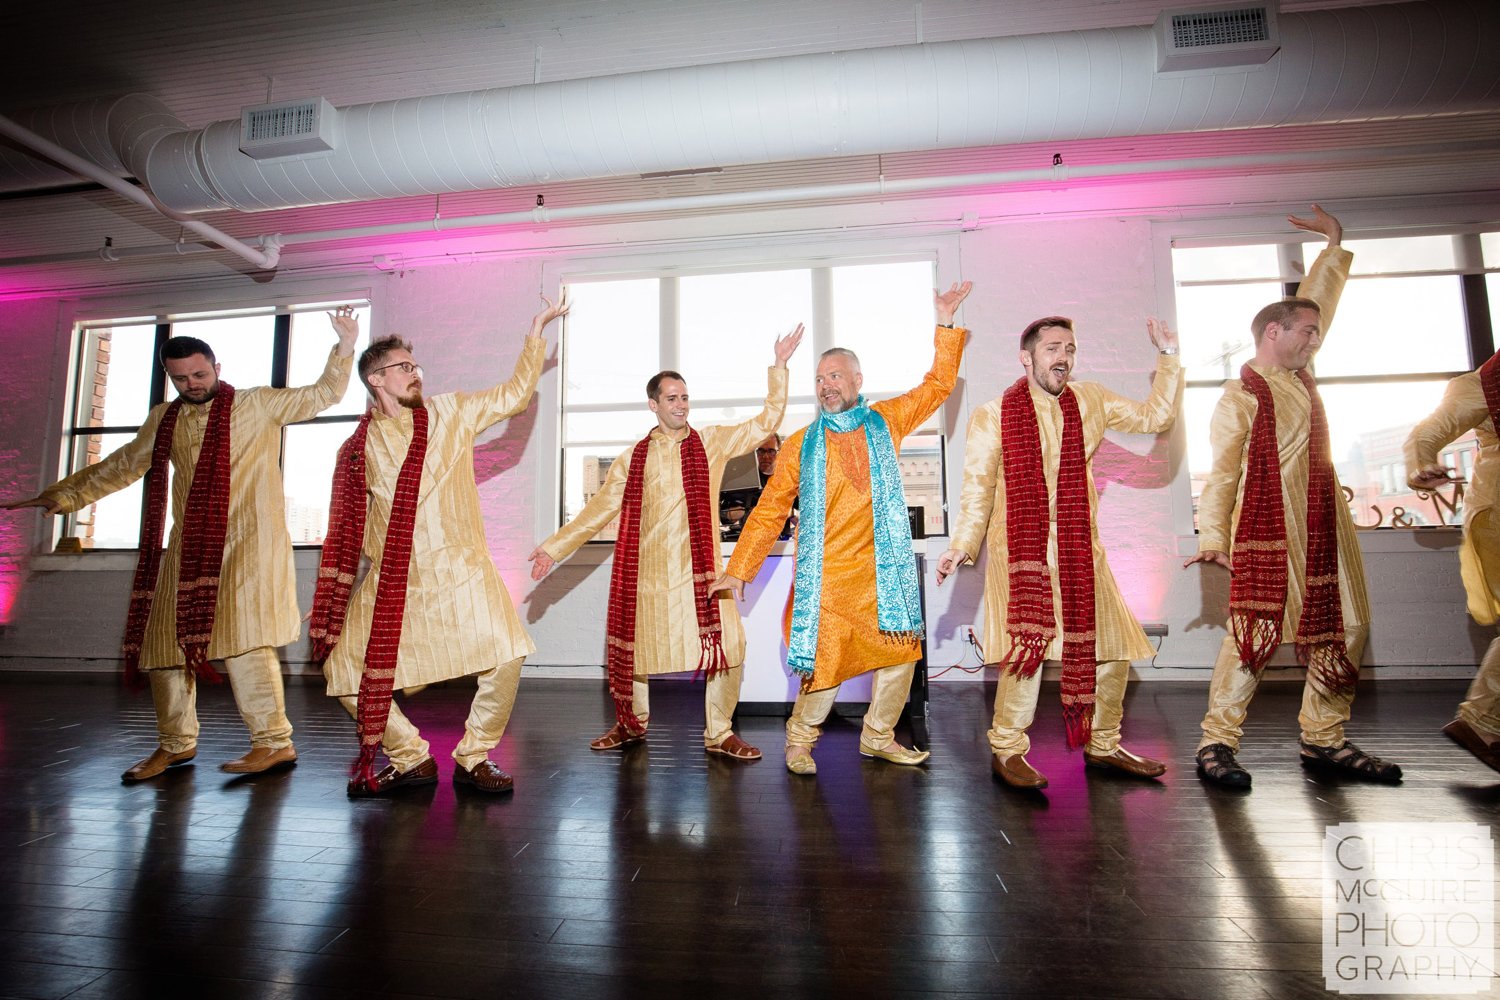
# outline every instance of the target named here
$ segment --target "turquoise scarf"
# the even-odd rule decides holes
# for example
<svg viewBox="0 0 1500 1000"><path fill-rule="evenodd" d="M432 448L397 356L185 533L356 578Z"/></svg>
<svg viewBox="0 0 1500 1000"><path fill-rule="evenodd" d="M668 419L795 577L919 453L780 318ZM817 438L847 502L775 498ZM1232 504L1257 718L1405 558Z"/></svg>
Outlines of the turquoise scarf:
<svg viewBox="0 0 1500 1000"><path fill-rule="evenodd" d="M804 434L800 455L800 523L797 548L792 621L788 665L796 673L807 678L813 674L818 639L825 541L827 432L844 433L863 427L869 454L871 497L874 531L878 626L880 634L903 641L922 637L923 628L910 527L896 452L885 418L868 407L862 394L853 408L833 414L822 411Z"/></svg>

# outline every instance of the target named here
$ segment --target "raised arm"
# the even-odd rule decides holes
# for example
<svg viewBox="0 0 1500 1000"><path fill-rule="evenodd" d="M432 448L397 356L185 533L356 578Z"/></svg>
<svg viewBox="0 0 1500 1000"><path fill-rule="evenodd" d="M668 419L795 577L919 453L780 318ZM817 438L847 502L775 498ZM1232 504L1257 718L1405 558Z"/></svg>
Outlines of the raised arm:
<svg viewBox="0 0 1500 1000"><path fill-rule="evenodd" d="M543 334L545 327L556 318L566 315L570 307L565 290L556 305L543 295L544 308L535 315L511 379L491 389L473 393L458 393L459 411L477 433L520 412L528 405L542 373L547 347Z"/></svg>
<svg viewBox="0 0 1500 1000"><path fill-rule="evenodd" d="M1239 388L1226 388L1211 418L1210 435L1214 456L1210 472L1199 499L1198 514L1199 553L1184 563L1184 567L1196 562L1212 562L1230 570L1231 564L1233 511L1238 495L1246 444L1254 416L1255 402L1253 396Z"/></svg>
<svg viewBox="0 0 1500 1000"><path fill-rule="evenodd" d="M1178 338L1165 323L1155 318L1147 318L1148 335L1159 353L1150 396L1139 402L1104 389L1104 405L1106 425L1109 429L1130 433L1157 434L1170 429L1176 417L1184 381L1178 353Z"/></svg>
<svg viewBox="0 0 1500 1000"><path fill-rule="evenodd" d="M737 424L709 428L705 433L713 433L720 454L732 457L749 453L761 442L776 432L784 418L788 389L788 376L787 363L802 340L804 328L801 323L796 328L775 342L775 365L768 370L768 391L763 409L756 416Z"/></svg>
<svg viewBox="0 0 1500 1000"><path fill-rule="evenodd" d="M150 469L157 429L169 404L163 403L153 408L134 439L118 448L100 461L79 470L42 491L37 497L5 503L6 508L41 506L47 514L74 512L137 481Z"/></svg>
<svg viewBox="0 0 1500 1000"><path fill-rule="evenodd" d="M352 305L344 305L328 315L337 339L319 379L311 385L293 388L265 389L258 391L268 402L270 411L277 423L288 424L310 419L341 400L347 391L353 365L354 348L359 333L358 322Z"/></svg>
<svg viewBox="0 0 1500 1000"><path fill-rule="evenodd" d="M967 332L965 328L952 325L956 309L972 290L972 281L955 284L946 292L934 291L934 304L938 322L935 338L934 360L931 367L919 385L901 396L875 404L874 408L887 420L894 440L898 442L926 421L944 402L955 387Z"/></svg>
<svg viewBox="0 0 1500 1000"><path fill-rule="evenodd" d="M1477 427L1490 416L1478 372L1472 372L1451 380L1437 409L1413 428L1403 446L1408 485L1418 489L1431 489L1451 481L1454 473L1440 462L1439 454L1442 449L1467 431Z"/></svg>
<svg viewBox="0 0 1500 1000"><path fill-rule="evenodd" d="M575 517L534 549L527 559L533 563L532 578L538 581L549 572L557 562L564 561L613 520L619 514L633 449L627 449L612 463L599 490Z"/></svg>
<svg viewBox="0 0 1500 1000"><path fill-rule="evenodd" d="M1325 211L1318 204L1312 204L1313 217L1288 216L1288 221L1296 228L1326 236L1328 244L1318 256L1297 289L1297 296L1318 302L1321 310L1321 335L1325 343L1352 264L1352 253L1341 246L1342 226L1338 219Z"/></svg>

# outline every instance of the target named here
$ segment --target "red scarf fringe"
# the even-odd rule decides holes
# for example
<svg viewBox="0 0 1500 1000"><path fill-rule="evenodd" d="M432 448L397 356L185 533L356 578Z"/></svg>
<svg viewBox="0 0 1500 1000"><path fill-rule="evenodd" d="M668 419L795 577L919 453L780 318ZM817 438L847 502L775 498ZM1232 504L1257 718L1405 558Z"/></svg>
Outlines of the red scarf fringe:
<svg viewBox="0 0 1500 1000"><path fill-rule="evenodd" d="M650 433L634 446L624 489L611 580L607 627L607 676L619 726L632 735L639 735L645 728L633 710L633 691L641 516L643 505L645 471L651 437ZM694 676L701 674L711 677L729 668L722 644L722 629L718 605L707 590L719 571L712 546L718 522L710 500L710 475L706 452L698 431L690 429L680 448L683 485L686 499L695 608L702 652Z"/></svg>
<svg viewBox="0 0 1500 1000"><path fill-rule="evenodd" d="M1023 377L1004 392L1001 411L1003 472L1006 490L1006 523L1009 596L1006 617L1012 648L1001 664L1021 676L1032 676L1041 667L1048 647L1056 635L1056 620L1047 550L1052 517L1043 466L1039 430L1028 377ZM1062 605L1063 645L1061 697L1068 747L1086 746L1091 734L1097 664L1092 523L1086 456L1077 398L1069 386L1058 397L1064 418L1056 488L1058 582Z"/></svg>
<svg viewBox="0 0 1500 1000"><path fill-rule="evenodd" d="M356 718L361 749L352 772L354 781L369 783L387 723L393 696L405 607L415 522L428 437L429 411L422 407L413 411L413 433L395 485L385 542L378 568L379 575L358 695ZM341 637L362 546L368 506L364 452L371 412L366 413L338 453L330 501L330 521L321 559L310 630L316 659L326 659Z"/></svg>
<svg viewBox="0 0 1500 1000"><path fill-rule="evenodd" d="M1267 380L1247 364L1241 368L1242 385L1257 399L1257 410L1251 427L1244 487L1234 545L1230 603L1230 627L1243 667L1257 674L1280 643L1288 589L1288 555L1283 492L1273 397ZM1326 414L1313 376L1304 369L1295 372L1308 394L1310 405L1307 541L1304 602L1295 635L1298 659L1333 691L1351 691L1358 680L1358 666L1348 659L1342 615L1338 560L1337 513L1340 491L1332 463Z"/></svg>
<svg viewBox="0 0 1500 1000"><path fill-rule="evenodd" d="M230 493L230 427L235 388L221 381L209 412L203 440L188 493L180 532L181 544L175 608L176 638L190 676L221 684L223 678L207 661L207 650L212 637L226 536ZM140 684L139 661L159 575L175 425L183 403L181 397L169 405L157 429L146 487L146 511L141 528L138 560L133 582L122 651L125 661L125 681L133 687Z"/></svg>

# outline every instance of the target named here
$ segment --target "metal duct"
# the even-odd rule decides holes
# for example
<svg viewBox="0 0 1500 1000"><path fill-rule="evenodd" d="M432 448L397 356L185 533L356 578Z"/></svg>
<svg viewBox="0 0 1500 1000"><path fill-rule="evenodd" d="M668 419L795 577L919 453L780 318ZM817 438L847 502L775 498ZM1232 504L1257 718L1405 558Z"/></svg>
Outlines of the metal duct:
<svg viewBox="0 0 1500 1000"><path fill-rule="evenodd" d="M1262 67L1201 73L1159 74L1151 28L1105 29L871 49L672 69L358 105L339 110L342 145L329 156L257 161L239 152L239 120L181 131L135 96L111 106L106 132L117 156L168 206L187 213L228 208L256 211L695 168L891 152L1463 113L1500 107L1500 6L1484 0L1433 1L1281 15L1282 50ZM77 111L24 119L44 134L48 123L77 132L50 136L68 148L96 150L101 127Z"/></svg>

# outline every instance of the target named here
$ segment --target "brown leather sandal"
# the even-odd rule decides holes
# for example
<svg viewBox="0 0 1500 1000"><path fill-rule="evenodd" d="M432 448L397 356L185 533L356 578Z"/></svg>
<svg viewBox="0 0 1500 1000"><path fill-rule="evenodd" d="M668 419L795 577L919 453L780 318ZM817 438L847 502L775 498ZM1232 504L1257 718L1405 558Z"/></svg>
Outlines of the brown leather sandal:
<svg viewBox="0 0 1500 1000"><path fill-rule="evenodd" d="M617 722L607 732L590 743L590 749L598 751L611 750L625 745L645 741L646 735L644 731L638 734L631 734Z"/></svg>
<svg viewBox="0 0 1500 1000"><path fill-rule="evenodd" d="M759 749L746 743L735 734L731 733L717 744L705 746L705 752L725 756L739 760L756 760L761 759L762 753Z"/></svg>

